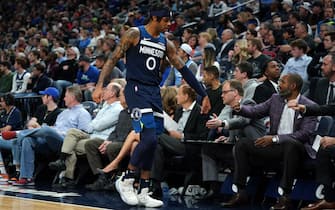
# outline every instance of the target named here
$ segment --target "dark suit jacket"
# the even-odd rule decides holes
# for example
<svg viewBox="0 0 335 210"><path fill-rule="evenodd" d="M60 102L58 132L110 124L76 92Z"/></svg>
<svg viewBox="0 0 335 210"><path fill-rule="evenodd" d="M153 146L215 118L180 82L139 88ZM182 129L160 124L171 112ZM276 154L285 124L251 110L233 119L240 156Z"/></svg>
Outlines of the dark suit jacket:
<svg viewBox="0 0 335 210"><path fill-rule="evenodd" d="M201 110L200 106L197 104L195 104L185 125L184 130L184 139L187 140L205 140L207 137L208 131L205 125L208 116L200 114ZM177 123L182 116L183 111L182 107L178 107L174 115L174 119Z"/></svg>
<svg viewBox="0 0 335 210"><path fill-rule="evenodd" d="M254 106L242 106L241 110L238 114L251 118L262 118L268 116L270 117L270 135L277 135L278 128L280 123L281 117L285 104L285 100L278 94L273 94L271 98L265 102ZM303 116L297 111L294 118L293 133L287 134L278 135L279 139L279 142L291 141L295 140L301 142L305 145L307 151L312 158L314 158L316 153L311 153L312 149L311 146L314 140L314 133L316 126L317 118L312 116L309 117ZM301 95L298 102L299 104L310 105L316 104L314 102Z"/></svg>
<svg viewBox="0 0 335 210"><path fill-rule="evenodd" d="M225 57L228 57L228 53L229 51L234 49L235 41L236 40L233 40L231 41L227 44L223 50L219 59L220 59L219 62ZM218 49L217 50L216 54L218 55L220 52L222 48L222 46L225 44L221 44L220 48Z"/></svg>
<svg viewBox="0 0 335 210"><path fill-rule="evenodd" d="M322 116L327 115L334 116L335 114L335 104L328 104L326 105L320 105L322 106L316 105L310 105L306 106L306 113L305 111L304 115L309 116Z"/></svg>
<svg viewBox="0 0 335 210"><path fill-rule="evenodd" d="M256 87L253 99L257 104L264 102L270 98L271 98L272 95L277 92L271 82L267 79L264 82Z"/></svg>
<svg viewBox="0 0 335 210"><path fill-rule="evenodd" d="M263 136L266 134L266 130L263 119L252 119L237 115L233 115L230 119L226 119L227 122L229 126L229 139L231 142L235 142L239 139L243 138L247 138L251 140L254 140ZM254 100L248 99L243 99L241 103L241 104L246 105L252 105L252 106L256 104Z"/></svg>
<svg viewBox="0 0 335 210"><path fill-rule="evenodd" d="M316 103L320 105L323 105L327 103L327 97L329 85L329 80L326 78L322 78L317 80L315 79L311 80L308 97Z"/></svg>

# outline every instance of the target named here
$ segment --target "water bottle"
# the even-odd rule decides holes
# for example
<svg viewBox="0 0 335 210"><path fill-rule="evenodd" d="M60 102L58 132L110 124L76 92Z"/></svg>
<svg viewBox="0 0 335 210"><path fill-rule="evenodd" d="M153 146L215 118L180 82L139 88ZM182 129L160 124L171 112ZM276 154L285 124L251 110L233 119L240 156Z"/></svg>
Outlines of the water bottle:
<svg viewBox="0 0 335 210"><path fill-rule="evenodd" d="M163 197L168 197L169 195L169 187L167 183L165 182L161 182L161 187L163 195Z"/></svg>

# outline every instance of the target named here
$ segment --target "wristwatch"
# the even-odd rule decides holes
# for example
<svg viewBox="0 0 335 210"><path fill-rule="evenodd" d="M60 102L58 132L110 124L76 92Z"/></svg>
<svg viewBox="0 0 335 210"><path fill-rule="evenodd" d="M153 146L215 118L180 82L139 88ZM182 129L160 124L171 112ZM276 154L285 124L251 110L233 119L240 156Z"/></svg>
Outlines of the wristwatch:
<svg viewBox="0 0 335 210"><path fill-rule="evenodd" d="M276 135L272 137L272 142L277 144L279 141L279 139L277 135Z"/></svg>

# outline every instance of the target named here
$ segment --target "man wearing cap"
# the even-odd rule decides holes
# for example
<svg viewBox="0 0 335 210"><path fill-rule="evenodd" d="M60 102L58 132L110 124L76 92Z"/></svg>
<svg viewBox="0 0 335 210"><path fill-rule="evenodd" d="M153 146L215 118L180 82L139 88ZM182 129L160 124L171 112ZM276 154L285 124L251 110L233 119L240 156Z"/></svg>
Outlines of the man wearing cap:
<svg viewBox="0 0 335 210"><path fill-rule="evenodd" d="M49 156L51 154L59 153L61 149L65 135L72 127L89 133L89 124L91 121L91 116L81 103L82 99L82 92L78 86L67 87L64 100L67 107L65 110L58 115L54 126L43 126L22 132L18 134L19 141L22 142L21 150L20 165L21 169L20 174L20 179L12 185L33 185L34 183L33 176L35 165L34 166L35 152Z"/></svg>
<svg viewBox="0 0 335 210"><path fill-rule="evenodd" d="M129 205L141 205L147 207L159 207L163 205L162 201L152 198L149 191L150 181L150 173L157 144L157 135L161 134L163 130L163 117L162 104L159 85L161 81L160 74L161 62L167 57L172 65L181 72L182 76L191 87L195 89L198 94L204 97L202 111L203 113L207 113L210 109L210 105L208 97L205 91L200 85L192 73L177 54L176 49L172 42L166 39L163 33L169 29L171 14L170 10L162 4L154 4L150 11L149 21L146 25L135 28L131 28L125 33L116 49L105 65L101 73L93 99L97 100L101 97L103 82L109 75L116 63L124 56L126 56L127 76L126 74L127 83L125 90L125 95L129 110L131 110L133 121L133 126L136 133L140 133L140 141L133 153L130 160L127 171L116 181L116 189L120 194L123 201ZM135 170L140 169L140 181L137 194L133 186L135 178Z"/></svg>
<svg viewBox="0 0 335 210"><path fill-rule="evenodd" d="M185 63L185 64L192 72L195 76L198 67L196 63L190 59L190 57L192 53L192 49L188 44L184 43L183 43L178 50L177 53ZM182 76L178 70L174 68L172 68L165 82L164 81L164 86L175 86L179 87L182 83Z"/></svg>
<svg viewBox="0 0 335 210"><path fill-rule="evenodd" d="M96 83L98 82L100 72L99 71L95 66L90 65L90 59L88 56L84 55L79 57L79 70L77 73L76 83L80 85L81 90L84 91L84 96L85 100L90 100L92 99L91 95Z"/></svg>
<svg viewBox="0 0 335 210"><path fill-rule="evenodd" d="M38 107L35 113L32 118L28 121L27 126L28 129L38 128L42 125L46 125L53 126L55 122L58 115L61 111L57 106L57 102L59 98L59 93L57 89L53 87L49 87L43 91L38 92L42 95L42 100L43 104ZM10 139L5 142L6 149L11 149L12 151L14 164L17 165L16 169L19 169L20 158L21 148L22 141L17 139L16 138L16 132L5 132L2 138ZM0 148L5 145L0 144ZM13 120L17 122L17 119ZM26 132L25 130L20 132ZM12 129L15 130L17 129Z"/></svg>

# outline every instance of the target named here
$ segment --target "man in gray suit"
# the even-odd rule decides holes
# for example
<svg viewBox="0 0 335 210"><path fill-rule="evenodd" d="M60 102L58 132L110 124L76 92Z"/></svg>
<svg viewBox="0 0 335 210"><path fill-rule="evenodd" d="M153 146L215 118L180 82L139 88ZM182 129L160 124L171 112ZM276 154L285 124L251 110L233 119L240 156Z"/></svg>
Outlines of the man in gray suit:
<svg viewBox="0 0 335 210"><path fill-rule="evenodd" d="M237 103L233 107L237 114L247 117L254 118L262 118L266 116L270 116L270 130L269 134L263 137L259 138L254 142L250 141L238 141L235 146L234 151L235 167L233 184L237 187L237 193L233 196L231 200L223 204L224 207L235 207L244 203L248 200L245 189L246 185L246 180L253 165L274 165L279 164L282 160L283 174L280 183L280 197L275 205L270 208L271 210L284 209L288 209L289 205L289 195L292 189L293 183L300 168L301 164L308 155L315 158L316 153L312 151L313 136L316 126L317 119L314 117L301 116L299 112L288 107L287 101L295 99L299 101L299 104L309 105L315 103L300 94L303 83L302 78L297 74L286 74L279 79L279 94L273 94L271 98L265 102L254 106L248 106Z"/></svg>
<svg viewBox="0 0 335 210"><path fill-rule="evenodd" d="M244 90L243 90L241 81L235 80L226 80L223 85L221 96L226 109L225 113L221 113L219 117L213 116L214 118L206 122L206 126L211 129L216 129L219 131L223 129L229 130L229 137L221 136L215 140L218 144L207 144L203 145L202 150L203 181L208 182L212 191L215 193L218 179L218 169L217 163L222 162L229 167L233 165L232 144L237 141L254 140L265 135L266 130L262 119L255 119L255 120L233 114L230 106L235 103L241 101L242 104L247 105L255 105L256 103L250 99L243 99Z"/></svg>

